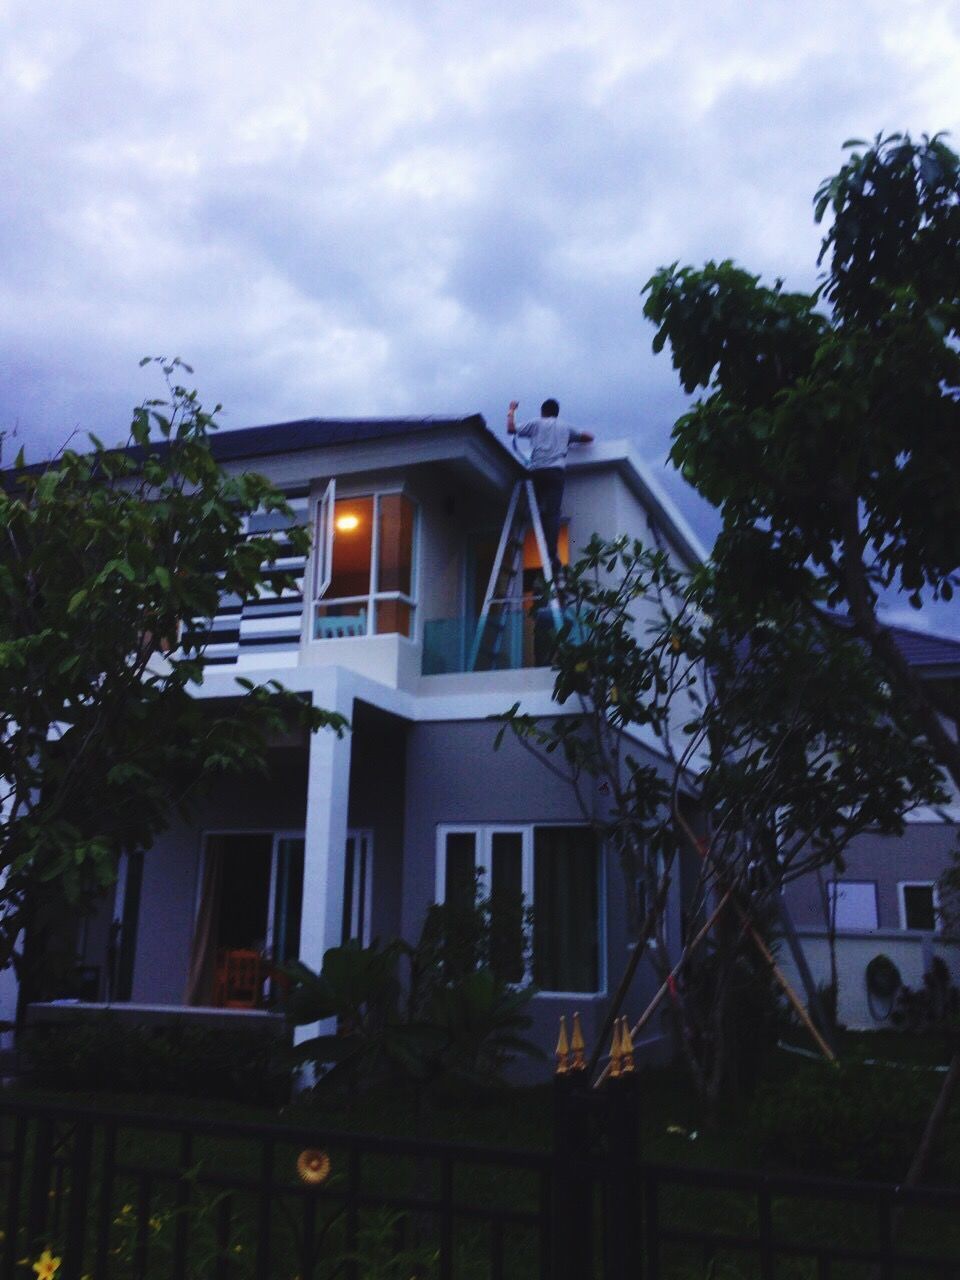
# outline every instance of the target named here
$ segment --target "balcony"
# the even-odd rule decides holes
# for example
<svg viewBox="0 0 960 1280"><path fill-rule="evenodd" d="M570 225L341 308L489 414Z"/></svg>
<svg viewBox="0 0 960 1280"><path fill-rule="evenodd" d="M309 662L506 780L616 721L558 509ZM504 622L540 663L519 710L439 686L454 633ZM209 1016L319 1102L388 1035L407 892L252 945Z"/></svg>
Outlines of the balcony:
<svg viewBox="0 0 960 1280"><path fill-rule="evenodd" d="M476 619L461 617L427 621L424 625L422 675L465 673L469 671L515 670L549 665L555 625L548 609L520 608L516 601L494 602L478 644Z"/></svg>

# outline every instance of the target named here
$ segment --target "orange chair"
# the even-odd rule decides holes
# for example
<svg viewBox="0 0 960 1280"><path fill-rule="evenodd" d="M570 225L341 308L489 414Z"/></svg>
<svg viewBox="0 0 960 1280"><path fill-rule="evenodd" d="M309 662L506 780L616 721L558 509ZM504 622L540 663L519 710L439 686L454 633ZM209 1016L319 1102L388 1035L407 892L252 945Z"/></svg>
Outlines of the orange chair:
<svg viewBox="0 0 960 1280"><path fill-rule="evenodd" d="M251 949L235 949L218 951L214 998L215 1006L230 1008L258 1008L262 1001L262 991L265 973L264 960L259 952Z"/></svg>

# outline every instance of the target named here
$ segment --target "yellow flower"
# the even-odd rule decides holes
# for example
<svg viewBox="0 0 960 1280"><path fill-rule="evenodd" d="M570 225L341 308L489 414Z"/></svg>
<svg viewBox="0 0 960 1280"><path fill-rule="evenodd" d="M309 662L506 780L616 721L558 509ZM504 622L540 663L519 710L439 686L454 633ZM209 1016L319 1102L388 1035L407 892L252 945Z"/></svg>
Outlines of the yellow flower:
<svg viewBox="0 0 960 1280"><path fill-rule="evenodd" d="M38 1260L32 1264L32 1268L36 1273L39 1280L52 1280L61 1263L61 1259L52 1255L49 1249L46 1249Z"/></svg>

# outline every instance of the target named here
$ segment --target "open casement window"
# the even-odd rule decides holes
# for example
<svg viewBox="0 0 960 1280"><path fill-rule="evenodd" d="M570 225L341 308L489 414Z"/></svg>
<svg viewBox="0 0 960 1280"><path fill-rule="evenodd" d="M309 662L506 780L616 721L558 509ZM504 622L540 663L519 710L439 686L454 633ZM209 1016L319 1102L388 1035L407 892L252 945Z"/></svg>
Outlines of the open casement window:
<svg viewBox="0 0 960 1280"><path fill-rule="evenodd" d="M933 932L939 928L939 901L935 882L898 882L898 891L901 928L906 929Z"/></svg>
<svg viewBox="0 0 960 1280"><path fill-rule="evenodd" d="M590 828L578 826L486 826L440 827L438 845L437 900L465 910L469 908L475 884L479 883L481 897L490 901L492 968L510 982L533 980L543 991L585 993L602 991L601 931L602 927L601 863L596 835ZM524 944L526 909L532 909L532 954L526 954Z"/></svg>
<svg viewBox="0 0 960 1280"><path fill-rule="evenodd" d="M400 492L337 498L332 481L318 507L318 533L315 575L316 584L312 635L314 639L346 638L391 633L413 636L415 604L415 506L407 496Z"/></svg>
<svg viewBox="0 0 960 1280"><path fill-rule="evenodd" d="M331 584L334 534L334 522L336 491L336 480L331 478L317 508L317 517L314 543L316 551L315 595L318 599L326 594Z"/></svg>

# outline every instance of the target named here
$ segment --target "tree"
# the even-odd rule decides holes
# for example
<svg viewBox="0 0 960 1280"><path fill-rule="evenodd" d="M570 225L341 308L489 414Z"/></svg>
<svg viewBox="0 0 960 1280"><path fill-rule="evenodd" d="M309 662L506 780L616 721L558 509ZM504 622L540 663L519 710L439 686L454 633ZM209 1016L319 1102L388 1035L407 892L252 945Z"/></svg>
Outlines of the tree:
<svg viewBox="0 0 960 1280"><path fill-rule="evenodd" d="M169 397L149 401L134 411L127 449L109 449L93 435L88 454L66 449L50 463L24 468L21 454L14 469L0 474L0 937L0 967L18 958L16 946L27 921L37 930L56 919L64 904L78 913L113 881L119 855L147 849L172 811L225 772L264 768L270 735L292 719L311 731L327 726L342 734L346 723L340 716L315 708L271 682L267 687L239 680L238 696L213 711L202 701L204 620L214 617L223 590L245 599L294 585L291 573L270 567L280 545L274 535L245 536L245 518L255 511L289 512L283 498L264 478L250 472L228 477L213 458L208 441L220 407L207 414L196 396L176 381L189 366L161 360ZM287 535L295 552L306 552L309 534L296 526ZM190 635L189 648L178 646L181 633Z"/></svg>
<svg viewBox="0 0 960 1280"><path fill-rule="evenodd" d="M829 627L790 604L746 624L737 608L730 609L710 564L691 575L676 571L665 553L622 538L608 543L595 537L565 578L566 621L554 650L555 699L571 711L543 720L521 714L516 704L505 717L498 742L508 730L574 788L584 816L619 853L633 937L639 940L625 978L630 979L645 948L662 983L676 966L667 944L665 910L669 885L679 877L682 852L698 872L685 886L687 925L681 982L671 990L681 1047L700 1095L712 1110L747 1068L736 1032L739 996L765 988L764 964L755 970L755 942L745 935L743 919L752 925L779 907L783 885L822 866L839 867L848 842L869 827L898 833L910 808L942 798L939 772L925 744L917 742L904 707L851 633ZM698 924L715 918L709 946L694 947ZM662 759L658 764L636 749L645 734ZM731 911L714 918L714 906L728 901Z"/></svg>
<svg viewBox="0 0 960 1280"><path fill-rule="evenodd" d="M955 516L960 477L960 160L940 137L894 135L845 144L850 154L838 174L824 181L815 196L815 220L831 215L818 262L826 265L813 294L785 293L781 280L770 286L728 261L698 269L663 268L647 283L645 313L657 326L654 350L669 346L684 389L702 396L674 426L671 460L720 513L723 527L714 552L724 589L748 618L787 601L834 630L848 628L865 646L955 786L960 788L960 744L946 721L957 713L948 695L915 677L878 610L881 590L901 591L918 610L927 599L951 601L960 565L960 525ZM949 1085L960 1077L959 1058L947 1077Z"/></svg>

